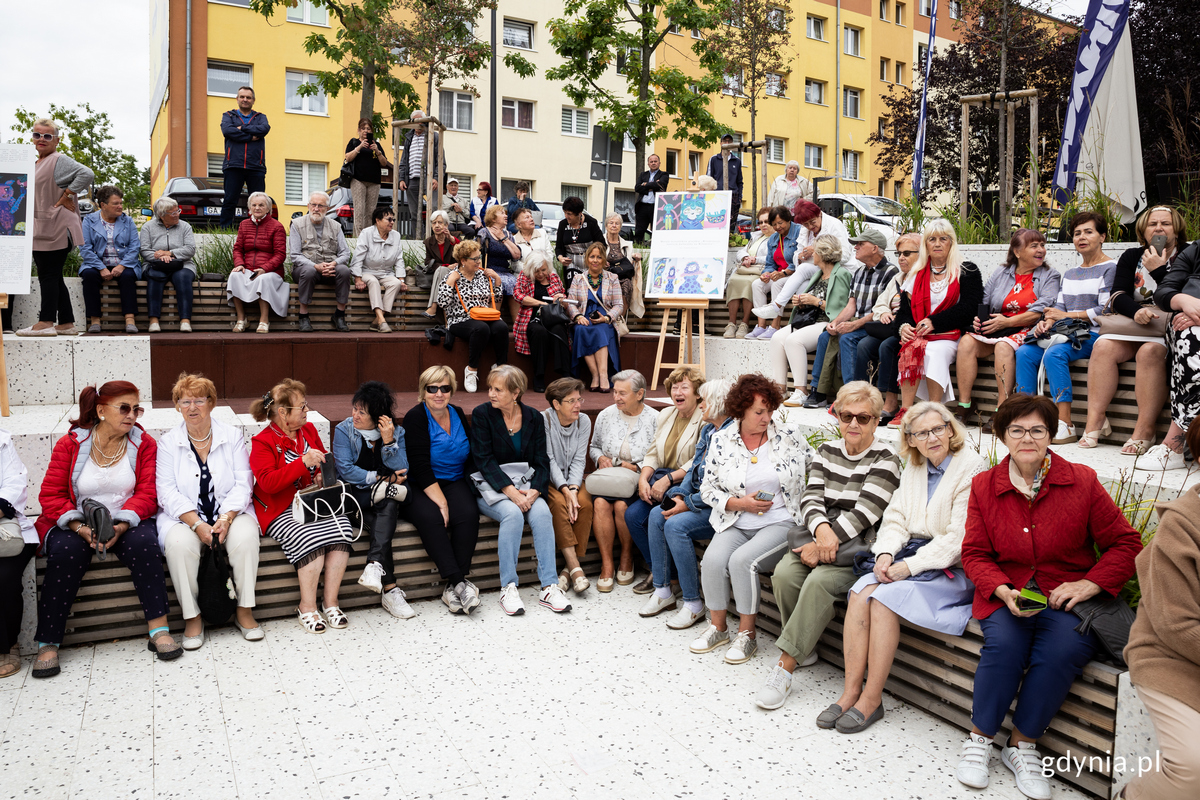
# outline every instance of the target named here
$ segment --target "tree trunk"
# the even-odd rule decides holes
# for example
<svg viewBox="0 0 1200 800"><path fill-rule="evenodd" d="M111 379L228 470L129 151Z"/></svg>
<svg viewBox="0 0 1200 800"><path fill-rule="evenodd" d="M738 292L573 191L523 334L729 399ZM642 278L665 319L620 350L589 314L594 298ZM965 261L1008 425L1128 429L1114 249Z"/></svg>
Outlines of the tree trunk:
<svg viewBox="0 0 1200 800"><path fill-rule="evenodd" d="M373 119L374 111L375 77L377 67L374 62L367 62L363 69L360 114L360 118Z"/></svg>
<svg viewBox="0 0 1200 800"><path fill-rule="evenodd" d="M1008 190L1011 180L1007 167L1007 150L1010 145L1007 136L1007 117L1008 111L1006 93L1007 43L1009 30L1008 15L1008 0L1004 0L1003 8L999 81L999 90L1001 101L998 125L998 217L997 224L999 236L1002 241L1006 238L1011 227L1010 211L1008 205Z"/></svg>
<svg viewBox="0 0 1200 800"><path fill-rule="evenodd" d="M758 154L757 150L751 150L752 164L752 204L749 211L753 216L759 207L757 193L758 166L757 161ZM750 100L750 141L756 141L756 101L757 87L752 85ZM740 209L733 209L732 212L736 215Z"/></svg>

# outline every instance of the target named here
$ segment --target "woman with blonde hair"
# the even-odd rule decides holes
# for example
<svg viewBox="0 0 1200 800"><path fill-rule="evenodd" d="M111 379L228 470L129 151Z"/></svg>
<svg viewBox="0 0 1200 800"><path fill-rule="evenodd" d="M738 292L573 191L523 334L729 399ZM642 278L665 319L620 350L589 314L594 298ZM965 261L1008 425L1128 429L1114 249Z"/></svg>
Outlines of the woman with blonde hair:
<svg viewBox="0 0 1200 800"><path fill-rule="evenodd" d="M619 341L613 322L624 316L625 310L617 276L606 269L606 251L603 243L594 242L587 246L584 256L585 271L574 277L567 298L568 311L576 325L573 338L573 355L576 360L584 360L592 375L591 392L610 392L609 375L620 371Z"/></svg>

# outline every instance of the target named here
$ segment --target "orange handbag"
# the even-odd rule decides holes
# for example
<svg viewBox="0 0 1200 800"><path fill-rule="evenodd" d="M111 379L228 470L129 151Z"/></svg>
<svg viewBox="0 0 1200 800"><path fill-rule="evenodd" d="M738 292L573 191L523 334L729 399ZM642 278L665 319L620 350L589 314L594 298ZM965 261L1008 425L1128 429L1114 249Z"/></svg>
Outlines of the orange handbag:
<svg viewBox="0 0 1200 800"><path fill-rule="evenodd" d="M490 307L467 307L456 282L455 289L461 305L471 319L485 321L495 321L501 319L501 312L495 307L494 292L489 292ZM492 286L489 278L489 290Z"/></svg>

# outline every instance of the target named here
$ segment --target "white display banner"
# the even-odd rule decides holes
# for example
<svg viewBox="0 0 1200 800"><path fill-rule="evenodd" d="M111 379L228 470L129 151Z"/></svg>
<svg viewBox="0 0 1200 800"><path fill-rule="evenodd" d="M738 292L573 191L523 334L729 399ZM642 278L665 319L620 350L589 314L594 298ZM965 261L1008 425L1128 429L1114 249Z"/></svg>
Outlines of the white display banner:
<svg viewBox="0 0 1200 800"><path fill-rule="evenodd" d="M647 298L692 300L721 298L724 290L729 236L729 217L732 196L730 191L656 193L649 269L644 292Z"/></svg>
<svg viewBox="0 0 1200 800"><path fill-rule="evenodd" d="M34 225L34 175L36 151L32 145L16 144L0 144L0 293L13 294L29 294L30 287Z"/></svg>

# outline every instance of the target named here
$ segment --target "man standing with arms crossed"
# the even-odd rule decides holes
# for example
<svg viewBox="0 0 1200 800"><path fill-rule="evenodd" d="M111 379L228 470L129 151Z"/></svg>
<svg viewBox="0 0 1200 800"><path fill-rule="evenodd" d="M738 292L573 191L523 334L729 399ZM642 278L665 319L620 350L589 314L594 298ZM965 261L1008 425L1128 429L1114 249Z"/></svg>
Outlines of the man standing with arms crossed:
<svg viewBox="0 0 1200 800"><path fill-rule="evenodd" d="M271 128L265 115L252 110L255 100L254 89L243 85L237 92L237 108L226 112L222 115L221 128L225 141L225 156L222 169L224 178L224 196L219 225L223 228L233 227L236 207L244 184L249 193L265 192L265 151L264 138Z"/></svg>
<svg viewBox="0 0 1200 800"><path fill-rule="evenodd" d="M640 175L635 186L635 191L638 196L635 205L635 217L636 225L634 237L634 242L639 245L643 244L646 231L651 227L656 193L666 191L670 175L660 169L660 160L658 154L651 154L647 159L647 170Z"/></svg>

